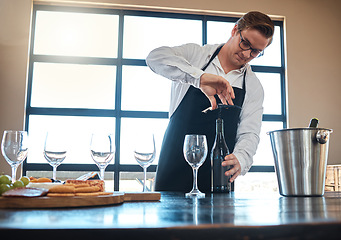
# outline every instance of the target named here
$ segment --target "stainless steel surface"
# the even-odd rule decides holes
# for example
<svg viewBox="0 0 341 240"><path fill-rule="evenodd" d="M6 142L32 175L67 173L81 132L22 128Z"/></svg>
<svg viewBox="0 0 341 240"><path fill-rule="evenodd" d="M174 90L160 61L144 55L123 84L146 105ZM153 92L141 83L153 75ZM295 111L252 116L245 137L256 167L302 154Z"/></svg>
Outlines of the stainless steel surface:
<svg viewBox="0 0 341 240"><path fill-rule="evenodd" d="M316 139L319 143L324 144L328 141L329 137L329 131L327 130L318 130L316 134Z"/></svg>
<svg viewBox="0 0 341 240"><path fill-rule="evenodd" d="M290 129L284 129L268 132L270 138L275 164L275 168L277 176L280 194L284 196L321 196L324 194L325 176L327 162L329 143L329 136L332 131L331 129L319 128L294 128Z"/></svg>

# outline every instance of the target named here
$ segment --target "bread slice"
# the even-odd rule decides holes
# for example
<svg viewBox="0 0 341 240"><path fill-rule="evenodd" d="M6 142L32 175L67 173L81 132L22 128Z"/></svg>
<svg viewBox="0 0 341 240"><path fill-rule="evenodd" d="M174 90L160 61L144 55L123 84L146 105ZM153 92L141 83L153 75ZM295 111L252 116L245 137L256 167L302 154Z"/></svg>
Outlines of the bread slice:
<svg viewBox="0 0 341 240"><path fill-rule="evenodd" d="M103 180L81 180L69 179L64 182L67 184L74 184L75 186L78 185L82 185L87 184L91 187L98 187L100 192L104 192L105 189L104 182Z"/></svg>

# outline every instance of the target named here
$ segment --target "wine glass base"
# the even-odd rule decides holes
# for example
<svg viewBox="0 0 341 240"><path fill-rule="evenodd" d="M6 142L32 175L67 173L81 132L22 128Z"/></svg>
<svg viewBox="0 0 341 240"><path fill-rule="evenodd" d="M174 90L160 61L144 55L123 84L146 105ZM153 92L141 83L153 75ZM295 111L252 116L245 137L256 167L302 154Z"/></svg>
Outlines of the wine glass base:
<svg viewBox="0 0 341 240"><path fill-rule="evenodd" d="M185 194L186 197L194 197L203 198L205 197L205 193L203 193L198 190L193 190L190 192Z"/></svg>

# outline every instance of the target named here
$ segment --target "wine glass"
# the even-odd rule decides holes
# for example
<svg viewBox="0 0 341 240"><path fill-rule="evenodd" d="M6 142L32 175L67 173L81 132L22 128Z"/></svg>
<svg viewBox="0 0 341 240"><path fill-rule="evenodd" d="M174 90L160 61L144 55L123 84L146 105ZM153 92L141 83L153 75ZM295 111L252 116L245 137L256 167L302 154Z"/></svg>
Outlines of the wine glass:
<svg viewBox="0 0 341 240"><path fill-rule="evenodd" d="M200 192L198 188L197 181L197 175L199 167L203 164L207 156L208 149L207 144L206 136L204 135L186 135L184 141L183 151L185 159L192 168L193 170L193 186L192 190L188 193L186 193L186 197L190 197L194 196L201 197L205 197L205 193Z"/></svg>
<svg viewBox="0 0 341 240"><path fill-rule="evenodd" d="M53 175L52 179L57 180L56 176L57 168L64 160L66 158L67 150L67 145L65 137L65 135L61 133L49 132L46 135L44 146L44 156L47 161L48 161L49 165L53 167Z"/></svg>
<svg viewBox="0 0 341 240"><path fill-rule="evenodd" d="M2 153L6 160L10 165L12 169L12 182L16 182L16 175L17 167L26 159L28 151L28 135L26 131L16 131L6 130L3 135L1 147Z"/></svg>
<svg viewBox="0 0 341 240"><path fill-rule="evenodd" d="M147 192L146 181L147 168L150 166L154 159L156 154L155 143L154 134L148 133L141 133L136 136L135 137L134 156L136 160L143 169L144 173L143 192Z"/></svg>
<svg viewBox="0 0 341 240"><path fill-rule="evenodd" d="M111 162L115 153L114 135L113 134L109 134L95 133L96 134L92 134L91 139L90 148L91 156L94 161L98 167L100 171L100 179L104 181L104 175L106 166Z"/></svg>

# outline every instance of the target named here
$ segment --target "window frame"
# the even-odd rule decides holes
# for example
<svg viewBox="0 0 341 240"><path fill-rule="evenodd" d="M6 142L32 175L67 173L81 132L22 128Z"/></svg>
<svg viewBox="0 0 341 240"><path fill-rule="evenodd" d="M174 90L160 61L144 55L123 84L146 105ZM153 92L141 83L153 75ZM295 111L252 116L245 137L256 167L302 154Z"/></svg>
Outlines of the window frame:
<svg viewBox="0 0 341 240"><path fill-rule="evenodd" d="M25 125L25 130L28 132L29 120L30 115L74 116L101 117L112 117L116 118L115 133L116 150L115 155L115 162L108 165L105 171L114 172L114 190L119 191L120 172L142 172L142 168L138 165L120 164L120 145L121 123L122 118L151 118L168 119L168 112L140 111L131 111L121 110L122 84L122 68L124 65L139 66L147 66L144 59L123 59L123 38L124 16L139 16L169 18L202 20L202 43L204 46L207 42L207 21L235 22L239 19L236 17L230 17L206 15L144 11L99 8L69 7L34 4L33 9L30 48L29 57L28 74ZM112 65L116 66L115 110L101 109L63 108L52 108L32 107L30 106L32 94L33 66L35 62L62 63L88 64L103 65ZM33 51L36 20L36 13L41 10L44 11L52 11L75 12L105 14L113 14L118 15L119 19L118 46L117 58L80 57L68 56L36 55ZM285 65L283 21L274 20L275 25L280 27L281 67L269 66L261 66L251 65L253 72L280 73L281 89L281 114L263 114L262 121L271 121L282 122L284 129L287 125L286 100ZM63 164L58 167L58 171L98 171L96 164ZM23 164L23 169L24 175L28 171L50 171L51 169L48 163L29 163L25 160ZM252 166L249 172L274 172L274 166ZM157 165L153 164L148 168L148 172L156 172Z"/></svg>

